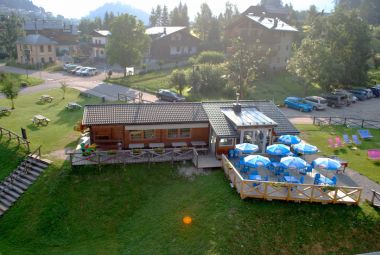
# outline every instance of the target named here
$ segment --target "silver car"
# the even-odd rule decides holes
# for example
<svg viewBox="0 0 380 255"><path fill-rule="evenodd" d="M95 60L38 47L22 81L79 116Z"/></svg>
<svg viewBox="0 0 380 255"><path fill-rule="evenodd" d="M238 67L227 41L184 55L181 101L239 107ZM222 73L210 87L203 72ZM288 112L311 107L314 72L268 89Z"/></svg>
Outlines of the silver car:
<svg viewBox="0 0 380 255"><path fill-rule="evenodd" d="M313 110L323 110L327 108L327 100L325 98L317 96L307 96L309 97L305 97L304 100L306 103L313 106Z"/></svg>

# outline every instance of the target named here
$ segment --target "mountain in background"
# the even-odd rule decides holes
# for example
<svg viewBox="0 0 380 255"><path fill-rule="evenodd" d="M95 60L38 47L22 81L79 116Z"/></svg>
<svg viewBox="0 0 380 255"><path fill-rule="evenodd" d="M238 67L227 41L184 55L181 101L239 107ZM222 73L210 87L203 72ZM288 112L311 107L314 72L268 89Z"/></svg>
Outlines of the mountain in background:
<svg viewBox="0 0 380 255"><path fill-rule="evenodd" d="M28 0L1 0L0 3L1 6L4 6L13 9L21 9L29 11L35 11L37 12L44 9L33 4L32 1Z"/></svg>
<svg viewBox="0 0 380 255"><path fill-rule="evenodd" d="M144 24L148 24L149 22L149 14L142 10L134 8L132 6L120 3L107 3L102 6L90 12L90 13L87 18L93 19L96 17L102 18L103 19L106 12L111 13L109 12L113 12L116 17L118 14L122 14L126 13L135 16L140 20L144 22Z"/></svg>

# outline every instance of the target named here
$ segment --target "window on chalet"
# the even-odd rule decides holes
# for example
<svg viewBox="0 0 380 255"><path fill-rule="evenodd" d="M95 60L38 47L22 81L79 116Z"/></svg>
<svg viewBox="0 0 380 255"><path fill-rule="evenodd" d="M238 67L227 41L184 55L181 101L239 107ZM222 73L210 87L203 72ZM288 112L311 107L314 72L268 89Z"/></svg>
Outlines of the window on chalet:
<svg viewBox="0 0 380 255"><path fill-rule="evenodd" d="M144 130L144 139L150 139L155 138L155 134L154 130Z"/></svg>
<svg viewBox="0 0 380 255"><path fill-rule="evenodd" d="M179 129L179 137L184 138L190 138L191 134L190 136L190 128L182 128L184 129Z"/></svg>
<svg viewBox="0 0 380 255"><path fill-rule="evenodd" d="M48 52L52 52L52 48L51 45L48 45Z"/></svg>
<svg viewBox="0 0 380 255"><path fill-rule="evenodd" d="M168 132L167 135L168 138L177 138L178 134L178 130L176 129L168 129L167 132Z"/></svg>
<svg viewBox="0 0 380 255"><path fill-rule="evenodd" d="M43 63L44 65L45 61L44 57L43 56L41 59L41 63Z"/></svg>
<svg viewBox="0 0 380 255"><path fill-rule="evenodd" d="M43 53L44 51L44 46L42 45L40 45L40 52Z"/></svg>
<svg viewBox="0 0 380 255"><path fill-rule="evenodd" d="M232 146L233 144L233 139L231 138L221 138L219 142L219 146L223 147L224 146Z"/></svg>
<svg viewBox="0 0 380 255"><path fill-rule="evenodd" d="M191 136L191 129L189 128L184 128L180 129L168 129L167 137L170 138L190 138Z"/></svg>
<svg viewBox="0 0 380 255"><path fill-rule="evenodd" d="M143 131L130 131L130 138L132 141L135 140L141 140L143 137Z"/></svg>

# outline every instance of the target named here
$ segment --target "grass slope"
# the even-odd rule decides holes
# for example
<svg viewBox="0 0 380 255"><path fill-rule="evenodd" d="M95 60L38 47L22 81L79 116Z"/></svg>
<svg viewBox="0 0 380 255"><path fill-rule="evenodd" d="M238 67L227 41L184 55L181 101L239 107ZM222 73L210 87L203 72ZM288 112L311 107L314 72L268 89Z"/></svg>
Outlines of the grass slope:
<svg viewBox="0 0 380 255"><path fill-rule="evenodd" d="M10 142L5 138L0 137L0 163L1 161L0 168L0 182L6 177L16 168L26 155L26 151L21 148L22 147L18 148L16 144Z"/></svg>
<svg viewBox="0 0 380 255"><path fill-rule="evenodd" d="M21 83L25 82L29 85L27 86L33 86L41 84L44 82L43 80L36 77L30 76L30 74L27 78L27 76L23 74L8 73L6 74L17 81L21 84Z"/></svg>
<svg viewBox="0 0 380 255"><path fill-rule="evenodd" d="M297 125L297 127L301 132L301 137L311 144L316 145L322 153L320 154L329 155L337 155L349 162L349 167L377 182L380 183L380 162L372 161L367 158L367 150L369 149L380 148L380 130L370 129L374 139L362 141L362 144L358 146L356 150L351 149L348 145L338 149L328 148L328 138L339 136L342 140L342 134L347 134L351 137L352 134L358 134L357 132L358 128L349 128L341 126L330 126L322 127L310 125Z"/></svg>
<svg viewBox="0 0 380 255"><path fill-rule="evenodd" d="M380 246L379 239L380 213L367 205L352 207L335 205L301 204L252 200L241 200L235 190L231 189L222 172L218 170L191 179L179 176L176 170L165 164L156 164L149 168L145 165L130 165L125 169L114 166L106 167L100 172L94 169L78 169L74 172L70 172L67 166L56 163L48 171L0 221L0 251L5 254L252 254L351 254L379 250ZM182 225L181 218L186 215L193 217L193 224L188 226Z"/></svg>
<svg viewBox="0 0 380 255"><path fill-rule="evenodd" d="M31 141L32 149L42 144L42 152L46 153L56 149L62 149L76 141L79 135L79 133L73 130L74 124L82 118L83 110L69 111L65 107L68 102L75 101L82 105L89 103L100 103L100 99L96 98L87 98L79 96L79 91L70 89L67 90L65 99L62 99L62 91L59 89L53 89L38 93L25 95L20 95L15 101L15 108L9 116L4 116L0 117L0 126L8 129L20 134L20 127L26 128L28 139ZM31 120L35 114L42 114L51 120L48 126L38 126L33 125ZM40 104L38 101L39 97L44 94L48 94L54 97L53 103ZM4 106L10 104L10 101L6 99L0 99L0 105Z"/></svg>

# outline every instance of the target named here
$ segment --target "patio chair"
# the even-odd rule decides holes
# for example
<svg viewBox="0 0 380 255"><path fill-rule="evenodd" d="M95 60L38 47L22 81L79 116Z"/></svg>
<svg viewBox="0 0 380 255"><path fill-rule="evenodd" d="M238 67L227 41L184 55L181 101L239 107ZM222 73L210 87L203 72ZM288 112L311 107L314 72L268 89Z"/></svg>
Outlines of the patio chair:
<svg viewBox="0 0 380 255"><path fill-rule="evenodd" d="M357 135L352 135L352 139L354 144L356 145L360 145L361 143L361 142L358 137Z"/></svg>
<svg viewBox="0 0 380 255"><path fill-rule="evenodd" d="M340 137L339 136L335 137L336 148L337 147L343 147L343 143Z"/></svg>
<svg viewBox="0 0 380 255"><path fill-rule="evenodd" d="M228 152L228 156L230 159L234 158L234 153L235 153L233 149L230 149Z"/></svg>
<svg viewBox="0 0 380 255"><path fill-rule="evenodd" d="M380 160L380 149L370 149L367 151L368 155L368 159L373 160L375 161Z"/></svg>
<svg viewBox="0 0 380 255"><path fill-rule="evenodd" d="M351 144L351 140L350 140L348 135L347 134L343 134L343 139L344 143L348 145Z"/></svg>
<svg viewBox="0 0 380 255"><path fill-rule="evenodd" d="M268 175L264 177L263 180L264 181L269 181L269 176Z"/></svg>
<svg viewBox="0 0 380 255"><path fill-rule="evenodd" d="M336 148L337 147L335 142L334 142L333 138L328 138L328 147L332 148Z"/></svg>
<svg viewBox="0 0 380 255"><path fill-rule="evenodd" d="M331 180L334 186L337 184L337 178L338 177L334 176L333 177Z"/></svg>
<svg viewBox="0 0 380 255"><path fill-rule="evenodd" d="M319 182L320 178L320 174L318 172L315 176L314 180L314 184L318 185L320 181Z"/></svg>
<svg viewBox="0 0 380 255"><path fill-rule="evenodd" d="M301 184L304 184L304 176L301 176L299 180L300 185Z"/></svg>
<svg viewBox="0 0 380 255"><path fill-rule="evenodd" d="M372 134L368 131L370 130L358 130L359 135L361 139L369 139L373 138Z"/></svg>

